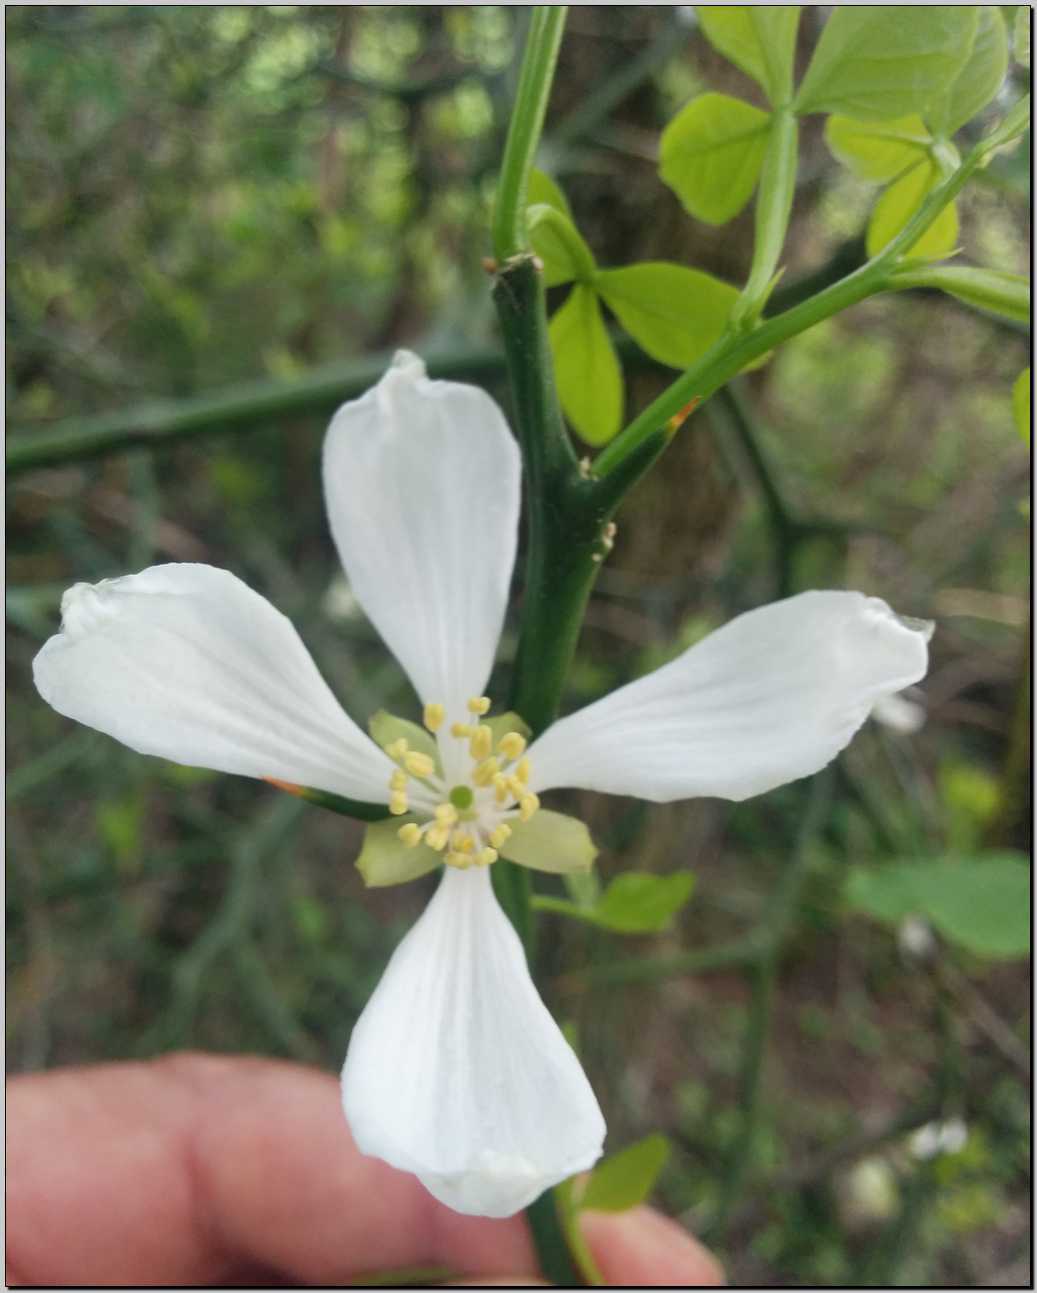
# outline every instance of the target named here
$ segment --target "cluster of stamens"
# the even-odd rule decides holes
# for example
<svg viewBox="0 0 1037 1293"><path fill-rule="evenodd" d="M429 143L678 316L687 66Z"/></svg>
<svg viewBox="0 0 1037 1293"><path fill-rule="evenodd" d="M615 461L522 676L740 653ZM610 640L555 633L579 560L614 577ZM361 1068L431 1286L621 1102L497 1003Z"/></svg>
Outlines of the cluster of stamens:
<svg viewBox="0 0 1037 1293"><path fill-rule="evenodd" d="M528 821L540 807L539 798L529 789L530 761L525 754L526 740L518 731L509 731L495 740L492 727L480 720L489 712L490 702L487 697L473 697L466 703L470 721L452 723L448 733L443 731L446 715L444 705L431 702L424 707L423 726L437 739L446 769L468 764L467 775L447 780L431 755L411 749L403 736L384 748L397 767L390 777L389 811L396 816L411 814L426 819L423 824L413 821L400 826L397 837L409 848L423 843L442 854L446 864L462 869L493 864L512 832L511 820Z"/></svg>

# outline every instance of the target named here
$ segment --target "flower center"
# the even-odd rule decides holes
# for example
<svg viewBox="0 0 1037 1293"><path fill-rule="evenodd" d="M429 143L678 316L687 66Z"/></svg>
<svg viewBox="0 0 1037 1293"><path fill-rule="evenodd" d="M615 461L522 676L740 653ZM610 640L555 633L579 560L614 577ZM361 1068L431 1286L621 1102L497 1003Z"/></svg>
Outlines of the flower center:
<svg viewBox="0 0 1037 1293"><path fill-rule="evenodd" d="M409 814L419 819L400 826L398 836L408 848L423 843L441 853L446 864L464 869L474 865L487 866L494 862L512 832L512 820L528 821L539 808L539 798L529 790L530 762L525 753L526 741L520 732L509 730L498 734L490 723L480 721L489 713L490 701L485 697L475 697L466 702L470 721L454 723L444 731L445 706L433 702L424 707L425 728L437 737L445 766L468 770L446 783L433 756L411 748L405 738L399 738L384 748L397 767L390 779L389 811L396 816Z"/></svg>

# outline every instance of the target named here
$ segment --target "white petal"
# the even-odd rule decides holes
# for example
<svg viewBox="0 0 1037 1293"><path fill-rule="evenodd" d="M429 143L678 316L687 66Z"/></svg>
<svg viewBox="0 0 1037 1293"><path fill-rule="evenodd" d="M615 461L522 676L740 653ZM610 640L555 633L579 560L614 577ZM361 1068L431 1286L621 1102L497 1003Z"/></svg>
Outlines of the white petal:
<svg viewBox="0 0 1037 1293"><path fill-rule="evenodd" d="M115 737L134 750L188 765L309 786L364 801L385 802L392 763L340 708L290 621L234 575L205 565L185 563L154 566L139 574L70 588L62 598L62 630L45 644L34 661L34 678L40 694L60 713Z"/></svg>
<svg viewBox="0 0 1037 1293"><path fill-rule="evenodd" d="M427 379L421 359L402 351L377 386L335 413L324 445L324 483L331 530L354 593L409 676L422 700L444 702L450 717L463 717L466 699L482 693L490 673L504 615L515 552L519 511L520 456L498 405L478 387Z"/></svg>
<svg viewBox="0 0 1037 1293"><path fill-rule="evenodd" d="M808 592L739 616L665 666L553 725L530 749L533 790L573 787L634 796L658 802L698 796L715 796L739 801L822 769L847 744L879 700L919 680L927 670L927 642L932 626L900 620L883 601L852 592Z"/></svg>
<svg viewBox="0 0 1037 1293"><path fill-rule="evenodd" d="M352 1035L342 1075L343 1107L358 1148L418 1177L433 1196L460 1213L497 1217L510 1216L557 1182L592 1165L601 1154L605 1126L598 1104L576 1057L534 989L518 937L494 898L488 869L458 870L448 867L427 910L398 947Z"/></svg>

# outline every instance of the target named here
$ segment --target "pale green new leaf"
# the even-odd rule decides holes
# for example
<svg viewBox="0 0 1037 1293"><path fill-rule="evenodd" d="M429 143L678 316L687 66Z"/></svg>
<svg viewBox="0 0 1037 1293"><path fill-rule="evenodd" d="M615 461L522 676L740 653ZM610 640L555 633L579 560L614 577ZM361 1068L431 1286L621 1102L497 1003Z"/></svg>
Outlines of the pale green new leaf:
<svg viewBox="0 0 1037 1293"><path fill-rule="evenodd" d="M1031 61L1031 36L1030 31L1031 9L1029 4L1020 4L1016 8L1013 26L1013 54L1016 62L1028 69Z"/></svg>
<svg viewBox="0 0 1037 1293"><path fill-rule="evenodd" d="M942 179L938 168L928 160L917 164L888 187L879 198L870 219L866 237L866 248L869 258L875 255L896 236L922 204L928 194ZM948 255L956 248L958 236L958 219L956 205L952 202L943 209L932 224L904 255L918 259L930 259Z"/></svg>
<svg viewBox="0 0 1037 1293"><path fill-rule="evenodd" d="M978 6L838 5L827 22L794 103L798 113L834 112L865 119L897 118L914 113L922 114L962 69L970 54L978 20Z"/></svg>
<svg viewBox="0 0 1037 1293"><path fill-rule="evenodd" d="M549 336L555 367L557 388L563 411L577 433L590 445L604 445L619 432L623 409L623 380L619 362L605 327L595 290L584 284L577 284L566 301L550 320Z"/></svg>
<svg viewBox="0 0 1037 1293"><path fill-rule="evenodd" d="M666 1137L658 1133L649 1136L624 1150L601 1161L594 1169L583 1190L576 1199L578 1209L611 1212L621 1212L640 1205L649 1196L670 1154L670 1146Z"/></svg>
<svg viewBox="0 0 1037 1293"><path fill-rule="evenodd" d="M800 6L779 6L757 5L697 6L698 18L706 35L715 48L761 85L773 106L787 102L791 95L793 67Z"/></svg>
<svg viewBox="0 0 1037 1293"><path fill-rule="evenodd" d="M439 765L438 747L434 736L419 724L398 717L384 710L379 710L368 719L368 731L377 745L384 750L387 746L401 738L407 741L409 749L432 757L438 769Z"/></svg>
<svg viewBox="0 0 1037 1293"><path fill-rule="evenodd" d="M888 121L859 121L837 114L829 117L825 125L825 139L831 153L860 179L869 182L884 182L893 179L915 164L927 157L931 136L921 117L916 114Z"/></svg>
<svg viewBox="0 0 1037 1293"><path fill-rule="evenodd" d="M739 213L748 201L757 183L766 149L769 115L740 100L719 93L706 93L694 99L674 117L663 131L660 143L660 176L677 195L686 209L693 216L713 224L723 224Z"/></svg>
<svg viewBox="0 0 1037 1293"><path fill-rule="evenodd" d="M972 306L1026 324L1030 316L1030 282L1028 277L1001 271L973 267L933 265L910 268L894 276L894 285L912 287L929 287L943 291Z"/></svg>
<svg viewBox="0 0 1037 1293"><path fill-rule="evenodd" d="M1031 437L1031 370L1028 365L1019 376L1013 385L1012 392L1012 404L1013 414L1019 435L1029 444Z"/></svg>
<svg viewBox="0 0 1037 1293"><path fill-rule="evenodd" d="M585 824L575 818L546 809L540 809L528 822L512 821L512 836L501 846L500 853L506 859L531 869L557 874L589 872L598 851Z"/></svg>
<svg viewBox="0 0 1037 1293"><path fill-rule="evenodd" d="M405 883L433 870L441 863L442 859L438 853L423 843L408 848L399 840L397 832L403 824L414 821L412 817L401 817L372 824L366 828L362 848L355 863L368 887L384 887Z"/></svg>
<svg viewBox="0 0 1037 1293"><path fill-rule="evenodd" d="M595 263L591 251L571 220L554 206L538 204L528 208L527 217L529 232L534 251L543 263L545 284L549 287L560 285L576 279L586 280L594 273Z"/></svg>
<svg viewBox="0 0 1037 1293"><path fill-rule="evenodd" d="M934 100L927 113L927 119L934 133L948 138L974 117L994 98L1004 81L1008 63L1008 42L1005 21L997 6L982 6L980 12L975 40L968 61L948 89Z"/></svg>
<svg viewBox="0 0 1037 1293"><path fill-rule="evenodd" d="M599 271L594 280L596 288L626 330L648 354L662 363L678 368L688 367L720 337L738 295L736 288L701 271L666 262L647 262L620 269Z"/></svg>
<svg viewBox="0 0 1037 1293"><path fill-rule="evenodd" d="M608 885L593 911L595 922L617 932L632 933L646 933L659 932L669 927L676 914L690 899L694 885L693 873L683 871L664 876L643 872L628 872L615 877Z"/></svg>
<svg viewBox="0 0 1037 1293"><path fill-rule="evenodd" d="M530 174L527 192L527 206L538 205L546 205L554 208L571 220L572 214L568 201L564 193L555 181L543 171L534 168Z"/></svg>
<svg viewBox="0 0 1037 1293"><path fill-rule="evenodd" d="M1030 868L1023 854L995 853L976 857L896 864L874 869L859 867L851 869L846 895L849 906L893 926L909 915L923 915L943 936L974 953L991 958L1024 957L1030 946Z"/></svg>

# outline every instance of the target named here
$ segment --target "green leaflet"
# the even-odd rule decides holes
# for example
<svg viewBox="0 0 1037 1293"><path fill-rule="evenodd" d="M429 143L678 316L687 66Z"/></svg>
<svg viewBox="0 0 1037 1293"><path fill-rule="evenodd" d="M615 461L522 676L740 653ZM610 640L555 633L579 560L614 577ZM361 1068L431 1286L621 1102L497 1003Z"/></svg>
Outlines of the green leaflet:
<svg viewBox="0 0 1037 1293"><path fill-rule="evenodd" d="M534 250L543 263L545 284L549 287L564 284L575 279L586 280L594 273L595 263L591 251L570 218L553 206L538 204L529 207L527 215L530 236Z"/></svg>
<svg viewBox="0 0 1037 1293"><path fill-rule="evenodd" d="M623 381L619 362L605 327L596 293L592 287L579 282L549 323L549 337L555 364L558 393L565 415L579 435L590 445L604 445L620 430L623 408Z"/></svg>
<svg viewBox="0 0 1037 1293"><path fill-rule="evenodd" d="M933 162L926 160L918 163L888 187L879 198L870 218L866 239L866 249L869 257L876 255L905 225L922 204L929 192L941 182L941 172ZM956 204L952 202L942 210L936 220L903 255L918 259L938 258L950 254L956 246L958 235L958 220Z"/></svg>
<svg viewBox="0 0 1037 1293"><path fill-rule="evenodd" d="M1031 60L1031 41L1030 30L1031 10L1028 4L1017 5L1013 25L1013 56L1016 62L1029 69Z"/></svg>
<svg viewBox="0 0 1037 1293"><path fill-rule="evenodd" d="M935 98L926 115L934 134L949 137L974 117L994 98L1004 81L1008 62L1008 42L1005 21L997 6L981 6L976 35L968 61L948 89Z"/></svg>
<svg viewBox="0 0 1037 1293"><path fill-rule="evenodd" d="M756 187L766 148L769 116L758 108L724 94L706 93L692 100L666 126L660 141L660 176L677 195L690 214L711 224L724 224L743 209Z"/></svg>
<svg viewBox="0 0 1037 1293"><path fill-rule="evenodd" d="M571 917L618 933L635 934L660 932L668 927L676 914L689 901L694 885L694 875L689 872L679 872L664 876L641 872L628 872L614 878L593 905L579 905L560 899L538 896L532 901L537 909Z"/></svg>
<svg viewBox="0 0 1037 1293"><path fill-rule="evenodd" d="M715 48L761 85L773 105L785 104L791 96L794 58L800 6L779 6L758 5L746 6L728 5L720 6L697 6L697 14L704 32Z"/></svg>
<svg viewBox="0 0 1037 1293"><path fill-rule="evenodd" d="M1012 408L1016 426L1020 436L1029 444L1031 437L1031 371L1029 365L1019 376L1013 385L1012 392Z"/></svg>
<svg viewBox="0 0 1037 1293"><path fill-rule="evenodd" d="M921 117L916 114L884 122L860 121L836 114L828 118L825 125L825 140L832 154L859 179L870 182L885 182L893 179L928 156L931 135Z"/></svg>
<svg viewBox="0 0 1037 1293"><path fill-rule="evenodd" d="M581 1193L577 1194L575 1201L579 1210L594 1210L610 1212L622 1212L639 1205L649 1196L670 1154L670 1144L665 1136L656 1133L601 1161L594 1168Z"/></svg>
<svg viewBox="0 0 1037 1293"><path fill-rule="evenodd" d="M571 220L572 214L567 198L555 181L544 172L534 168L531 172L527 192L527 206L540 204L552 207Z"/></svg>
<svg viewBox="0 0 1037 1293"><path fill-rule="evenodd" d="M925 111L962 70L970 54L978 20L977 6L837 6L826 24L793 105L798 113L831 112L869 119L895 118Z"/></svg>
<svg viewBox="0 0 1037 1293"><path fill-rule="evenodd" d="M415 820L408 816L375 823L366 827L362 848L355 864L368 887L384 887L408 882L435 869L442 861L440 855L423 843L407 848L399 839L397 833L402 824Z"/></svg>
<svg viewBox="0 0 1037 1293"><path fill-rule="evenodd" d="M598 851L585 824L577 819L549 810L541 809L527 822L512 822L512 835L500 848L501 855L511 861L531 869L557 874L589 872Z"/></svg>
<svg viewBox="0 0 1037 1293"><path fill-rule="evenodd" d="M663 363L679 368L688 367L720 337L738 295L736 288L701 271L666 262L647 262L621 269L598 271L593 284L626 330L649 355Z"/></svg>
<svg viewBox="0 0 1037 1293"><path fill-rule="evenodd" d="M1030 868L1024 855L1005 852L964 858L890 864L875 869L856 867L851 870L846 895L848 906L894 926L909 915L922 915L949 940L981 956L1007 959L1026 955L1030 944L1029 900L1030 896Z"/></svg>

